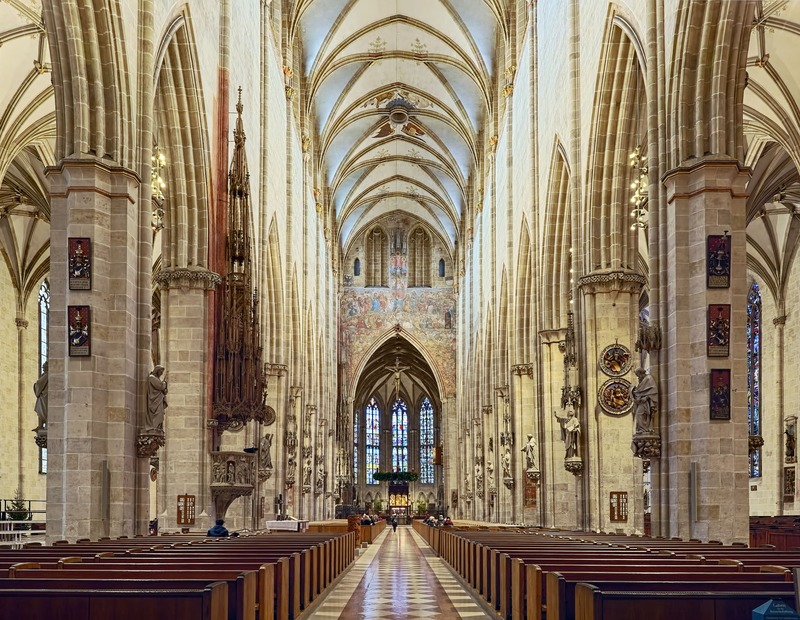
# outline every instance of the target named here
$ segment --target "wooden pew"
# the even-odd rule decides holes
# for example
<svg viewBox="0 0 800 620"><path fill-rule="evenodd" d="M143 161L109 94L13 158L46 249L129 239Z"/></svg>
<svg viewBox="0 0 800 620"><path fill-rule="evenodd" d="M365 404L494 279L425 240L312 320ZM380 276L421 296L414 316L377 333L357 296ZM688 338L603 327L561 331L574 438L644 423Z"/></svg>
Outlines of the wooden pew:
<svg viewBox="0 0 800 620"><path fill-rule="evenodd" d="M565 620L575 618L575 591L578 583L590 583L604 591L612 590L683 591L738 591L757 592L761 591L780 592L792 597L795 587L791 581L782 580L782 575L766 573L720 573L702 574L670 573L620 573L599 575L595 573L561 573L553 571L546 574L547 601L546 612L546 620Z"/></svg>
<svg viewBox="0 0 800 620"><path fill-rule="evenodd" d="M605 590L589 584L581 583L576 586L576 620L659 620L726 620L749 617L753 609L770 599L779 599L790 605L794 603L794 597L779 591L747 592L732 591L724 592L669 592L626 590L619 591Z"/></svg>
<svg viewBox="0 0 800 620"><path fill-rule="evenodd" d="M201 589L187 590L102 590L96 589L74 590L44 589L5 589L0 597L0 618L14 618L20 620L141 620L223 620L228 617L227 584L223 582L213 582Z"/></svg>

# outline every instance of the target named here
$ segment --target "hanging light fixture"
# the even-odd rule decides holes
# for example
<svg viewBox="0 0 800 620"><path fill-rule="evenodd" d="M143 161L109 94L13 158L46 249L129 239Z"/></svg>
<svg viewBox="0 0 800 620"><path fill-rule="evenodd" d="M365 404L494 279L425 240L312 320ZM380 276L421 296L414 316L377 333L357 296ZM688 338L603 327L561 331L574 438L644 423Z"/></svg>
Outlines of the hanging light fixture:
<svg viewBox="0 0 800 620"><path fill-rule="evenodd" d="M166 165L166 158L158 145L154 143L151 159L151 196L153 204L151 225L155 234L164 227L163 221L164 215L164 192L166 184L162 176L162 171Z"/></svg>
<svg viewBox="0 0 800 620"><path fill-rule="evenodd" d="M631 230L647 227L648 211L647 212L648 189L648 168L646 164L646 157L642 156L641 149L637 146L629 156L631 166L634 170L634 178L631 184L631 188L633 191L630 201L633 206L631 213L633 221L631 225Z"/></svg>

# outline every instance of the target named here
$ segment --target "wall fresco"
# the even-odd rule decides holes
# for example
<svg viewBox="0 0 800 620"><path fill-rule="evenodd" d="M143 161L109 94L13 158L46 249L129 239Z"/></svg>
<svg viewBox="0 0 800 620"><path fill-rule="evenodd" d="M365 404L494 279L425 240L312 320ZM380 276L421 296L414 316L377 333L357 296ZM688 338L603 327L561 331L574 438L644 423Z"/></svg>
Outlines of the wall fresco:
<svg viewBox="0 0 800 620"><path fill-rule="evenodd" d="M435 369L444 384L445 396L453 395L455 391L455 372L456 330L451 327L455 325L455 295L453 287L415 288L406 288L404 257L394 255L392 259L404 259L391 265L389 288L345 288L341 298L340 317L340 345L348 386L354 382L357 366L378 337L384 334L387 330L399 325L418 340L432 358Z"/></svg>

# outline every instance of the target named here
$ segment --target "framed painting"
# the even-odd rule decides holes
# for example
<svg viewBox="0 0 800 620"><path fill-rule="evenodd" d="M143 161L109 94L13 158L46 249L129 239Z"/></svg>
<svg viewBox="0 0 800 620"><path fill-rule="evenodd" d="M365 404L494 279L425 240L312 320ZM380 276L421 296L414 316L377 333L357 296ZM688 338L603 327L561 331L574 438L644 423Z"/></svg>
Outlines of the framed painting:
<svg viewBox="0 0 800 620"><path fill-rule="evenodd" d="M86 357L91 356L91 324L90 307L86 305L70 305L67 310L68 332L68 340L69 356L74 357Z"/></svg>
<svg viewBox="0 0 800 620"><path fill-rule="evenodd" d="M731 304L714 304L708 306L707 325L707 353L708 357L729 357Z"/></svg>
<svg viewBox="0 0 800 620"><path fill-rule="evenodd" d="M731 250L731 238L726 234L724 235L709 235L707 238L707 288L730 288Z"/></svg>
<svg viewBox="0 0 800 620"><path fill-rule="evenodd" d="M731 415L730 397L731 389L731 373L730 369L711 369L710 374L710 420L731 420Z"/></svg>
<svg viewBox="0 0 800 620"><path fill-rule="evenodd" d="M92 270L91 243L91 239L82 237L70 237L68 240L68 280L69 290L91 290L92 284L91 280Z"/></svg>
<svg viewBox="0 0 800 620"><path fill-rule="evenodd" d="M794 501L796 482L796 471L794 466L784 467L783 486L784 501Z"/></svg>

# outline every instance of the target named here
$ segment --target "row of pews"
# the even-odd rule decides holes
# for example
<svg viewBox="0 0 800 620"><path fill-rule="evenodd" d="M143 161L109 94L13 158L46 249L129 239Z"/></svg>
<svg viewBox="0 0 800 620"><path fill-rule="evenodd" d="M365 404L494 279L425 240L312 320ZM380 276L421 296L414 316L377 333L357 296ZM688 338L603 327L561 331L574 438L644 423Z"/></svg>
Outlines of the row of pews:
<svg viewBox="0 0 800 620"><path fill-rule="evenodd" d="M773 598L794 607L795 601L792 569L800 566L800 551L782 551L679 540L578 532L570 533L541 530L493 531L485 529L435 528L414 524L417 530L464 581L495 610L497 617L505 619L588 620L677 620L750 618L752 610Z"/></svg>
<svg viewBox="0 0 800 620"><path fill-rule="evenodd" d="M296 618L326 591L355 558L354 533L298 533L283 532L232 538L204 538L181 535L152 538L82 540L73 544L63 543L12 550L0 550L0 618L31 619L114 620L290 620Z"/></svg>
<svg viewBox="0 0 800 620"><path fill-rule="evenodd" d="M779 550L786 550L800 548L800 518L796 515L785 515L769 517L755 516L750 518L750 546L754 547L770 545Z"/></svg>

